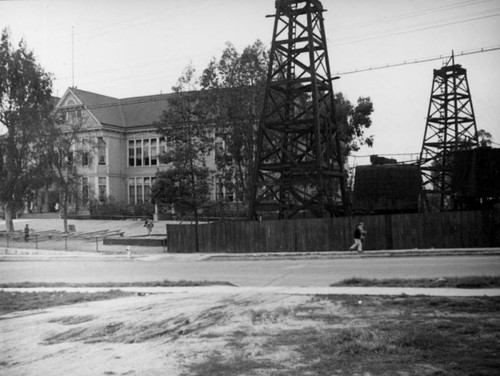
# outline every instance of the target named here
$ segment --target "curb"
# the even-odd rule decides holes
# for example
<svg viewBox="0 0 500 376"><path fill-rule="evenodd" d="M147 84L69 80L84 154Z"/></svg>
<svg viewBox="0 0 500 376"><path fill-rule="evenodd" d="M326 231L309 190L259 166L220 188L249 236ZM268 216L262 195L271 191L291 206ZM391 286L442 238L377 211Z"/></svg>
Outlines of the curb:
<svg viewBox="0 0 500 376"><path fill-rule="evenodd" d="M295 259L334 259L338 258L342 259L355 258L395 257L424 257L447 256L500 256L500 248L475 248L473 249L425 249L403 250L369 251L365 251L360 253L356 252L320 252L298 253L271 253L235 254L221 254L209 255L203 260L220 261L243 260L253 260L268 259L272 260Z"/></svg>
<svg viewBox="0 0 500 376"><path fill-rule="evenodd" d="M166 258L176 258L176 256L183 256L187 259L192 259L198 261L241 261L264 260L299 260L306 259L310 260L321 259L342 259L388 257L426 257L449 256L500 256L500 248L464 248L460 249L425 249L397 250L365 251L361 253L355 252L307 252L299 253L287 252L265 253L240 253L236 254L224 253L213 254L181 253L156 253L154 254L142 253L133 254L133 259L139 259L143 258L146 260L151 257L155 260ZM129 258L125 252L106 251L98 252L66 251L31 249L21 249L0 247L0 259L9 259L13 258L26 259L50 259L63 258L72 259L81 258L104 259L125 259Z"/></svg>
<svg viewBox="0 0 500 376"><path fill-rule="evenodd" d="M148 287L133 286L127 287L50 287L4 288L0 290L7 292L53 292L57 291L78 292L104 292L112 290L118 290L135 293L140 296L152 294L204 294L223 293L227 294L256 293L267 293L297 295L349 295L353 296L362 295L389 296L436 296L459 297L473 297L500 296L500 288L465 289L457 288L422 288L400 287L285 287L254 287L226 286L218 285L220 286Z"/></svg>

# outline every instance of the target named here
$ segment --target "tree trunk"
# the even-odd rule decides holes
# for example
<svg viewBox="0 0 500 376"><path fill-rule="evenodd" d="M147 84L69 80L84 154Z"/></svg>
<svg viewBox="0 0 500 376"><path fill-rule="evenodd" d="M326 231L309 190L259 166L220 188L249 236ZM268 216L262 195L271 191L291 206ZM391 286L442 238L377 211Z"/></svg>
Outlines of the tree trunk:
<svg viewBox="0 0 500 376"><path fill-rule="evenodd" d="M69 185L65 184L64 190L63 207L63 211L62 209L63 215L63 222L64 232L67 233L68 233L68 219L67 221L68 213L68 186Z"/></svg>
<svg viewBox="0 0 500 376"><path fill-rule="evenodd" d="M6 229L7 232L10 233L14 232L14 227L13 220L15 216L15 206L11 203L7 202L4 206L5 221Z"/></svg>
<svg viewBox="0 0 500 376"><path fill-rule="evenodd" d="M196 252L199 253L199 231L198 233L199 222L197 210L197 208L195 205L194 209L195 227L195 244Z"/></svg>

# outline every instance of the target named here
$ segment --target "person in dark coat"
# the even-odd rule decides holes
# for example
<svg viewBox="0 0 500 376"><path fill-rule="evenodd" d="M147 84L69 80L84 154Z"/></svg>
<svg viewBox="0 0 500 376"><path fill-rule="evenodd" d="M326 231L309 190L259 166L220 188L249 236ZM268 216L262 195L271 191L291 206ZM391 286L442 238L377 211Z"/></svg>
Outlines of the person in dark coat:
<svg viewBox="0 0 500 376"><path fill-rule="evenodd" d="M24 241L27 242L29 241L30 234L29 236L30 230L28 225L27 223L24 229Z"/></svg>
<svg viewBox="0 0 500 376"><path fill-rule="evenodd" d="M363 247L362 243L362 239L364 239L366 232L364 229L364 224L363 222L359 222L354 231L354 243L349 249L349 251L353 251L356 250L361 253L363 251L362 247Z"/></svg>

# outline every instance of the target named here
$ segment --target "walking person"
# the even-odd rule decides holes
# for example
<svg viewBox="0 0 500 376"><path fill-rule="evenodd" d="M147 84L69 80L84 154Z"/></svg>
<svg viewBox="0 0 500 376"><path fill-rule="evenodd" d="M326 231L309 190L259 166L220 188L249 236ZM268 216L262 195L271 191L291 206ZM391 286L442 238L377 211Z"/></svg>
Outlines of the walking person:
<svg viewBox="0 0 500 376"><path fill-rule="evenodd" d="M154 225L153 221L149 219L149 220L146 221L145 226L148 232L148 236L151 236L152 228L153 230Z"/></svg>
<svg viewBox="0 0 500 376"><path fill-rule="evenodd" d="M354 231L354 243L349 249L349 251L353 251L356 250L361 253L363 251L362 247L362 240L364 239L366 232L364 229L364 224L363 222L359 222Z"/></svg>
<svg viewBox="0 0 500 376"><path fill-rule="evenodd" d="M24 240L25 242L29 242L29 240L30 234L29 236L30 230L28 225L27 223L24 229Z"/></svg>

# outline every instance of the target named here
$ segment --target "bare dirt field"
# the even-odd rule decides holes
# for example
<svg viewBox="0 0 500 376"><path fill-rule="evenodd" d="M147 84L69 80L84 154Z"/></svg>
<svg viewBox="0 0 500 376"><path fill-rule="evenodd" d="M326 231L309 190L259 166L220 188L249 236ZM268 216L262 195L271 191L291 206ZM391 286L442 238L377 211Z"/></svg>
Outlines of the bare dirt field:
<svg viewBox="0 0 500 376"><path fill-rule="evenodd" d="M82 303L39 310L18 311L0 315L0 375L167 375L171 376L232 375L399 375L497 375L500 368L500 297L463 298L390 296L329 296L257 293L248 290L243 292L148 294L136 294L111 300Z"/></svg>

